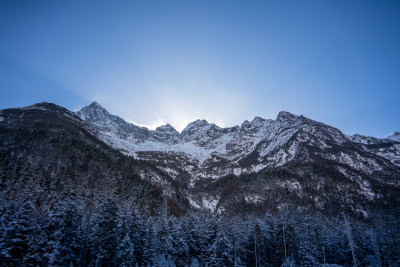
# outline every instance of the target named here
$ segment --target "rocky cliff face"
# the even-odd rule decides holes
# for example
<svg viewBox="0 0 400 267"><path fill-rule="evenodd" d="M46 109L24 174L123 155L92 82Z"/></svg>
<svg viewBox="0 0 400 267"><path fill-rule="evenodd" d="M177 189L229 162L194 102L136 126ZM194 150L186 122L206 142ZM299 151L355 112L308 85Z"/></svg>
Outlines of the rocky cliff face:
<svg viewBox="0 0 400 267"><path fill-rule="evenodd" d="M365 151L370 152L387 159L391 161L394 165L400 166L400 133L396 131L396 133L392 135L382 139L378 138L365 136L357 134L352 136L349 136L349 140L353 142L361 145Z"/></svg>

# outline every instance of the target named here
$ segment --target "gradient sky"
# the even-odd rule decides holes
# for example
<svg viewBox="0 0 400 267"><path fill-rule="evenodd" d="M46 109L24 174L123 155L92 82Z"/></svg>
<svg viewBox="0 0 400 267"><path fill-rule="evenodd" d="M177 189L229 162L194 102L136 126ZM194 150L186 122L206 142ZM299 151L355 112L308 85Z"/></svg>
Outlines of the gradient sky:
<svg viewBox="0 0 400 267"><path fill-rule="evenodd" d="M204 119L222 126L237 125L256 116L274 119L279 111L284 110L335 126L347 134L358 133L382 137L400 129L400 1L234 1L149 1L0 1L0 108L23 106L43 101L52 102L76 111L96 99L112 113L139 124L152 126L168 122L180 131L191 120Z"/></svg>

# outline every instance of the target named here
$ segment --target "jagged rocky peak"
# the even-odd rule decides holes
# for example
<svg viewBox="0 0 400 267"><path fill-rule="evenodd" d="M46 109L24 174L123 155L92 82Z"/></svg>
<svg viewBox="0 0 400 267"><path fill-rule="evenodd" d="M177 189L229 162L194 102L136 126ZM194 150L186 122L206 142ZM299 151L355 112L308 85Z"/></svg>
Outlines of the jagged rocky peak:
<svg viewBox="0 0 400 267"><path fill-rule="evenodd" d="M261 122L263 122L267 120L258 116L255 116L252 122L256 123Z"/></svg>
<svg viewBox="0 0 400 267"><path fill-rule="evenodd" d="M240 126L237 126L236 124L236 126L224 128L221 129L224 134L226 134L238 132L240 131Z"/></svg>
<svg viewBox="0 0 400 267"><path fill-rule="evenodd" d="M185 127L180 136L181 140L185 141L183 142L197 141L198 144L202 146L207 143L208 143L214 139L219 137L224 133L223 128L221 128L213 123L209 123L205 120L197 120L191 123L190 123Z"/></svg>
<svg viewBox="0 0 400 267"><path fill-rule="evenodd" d="M359 134L355 134L351 136L348 136L349 140L356 143L367 144L374 144L382 141L383 140L374 137L361 135Z"/></svg>
<svg viewBox="0 0 400 267"><path fill-rule="evenodd" d="M56 104L55 106L55 104L44 101L44 102L35 103L35 104L27 106L27 108L33 108L42 107L57 106Z"/></svg>
<svg viewBox="0 0 400 267"><path fill-rule="evenodd" d="M349 140L353 142L369 145L370 144L387 143L391 141L398 142L400 142L400 132L395 132L395 133L385 138L379 138L357 134L351 135L353 136L348 136Z"/></svg>
<svg viewBox="0 0 400 267"><path fill-rule="evenodd" d="M199 120L196 120L190 123L186 126L184 130L195 128L198 128L210 125L211 124L207 122L207 121L203 119L204 120L197 119Z"/></svg>
<svg viewBox="0 0 400 267"><path fill-rule="evenodd" d="M46 102L40 102L26 107L22 109L36 109L52 111L58 111L69 112L68 110L63 107L57 105L52 103Z"/></svg>
<svg viewBox="0 0 400 267"><path fill-rule="evenodd" d="M92 101L92 102L89 106L89 107L96 108L104 108L96 101Z"/></svg>
<svg viewBox="0 0 400 267"><path fill-rule="evenodd" d="M268 120L258 116L255 116L253 120L250 122L249 123L253 125L262 125L269 121L273 121L272 120Z"/></svg>
<svg viewBox="0 0 400 267"><path fill-rule="evenodd" d="M82 110L85 109L100 110L109 112L107 110L96 101L93 101L91 104L83 108Z"/></svg>
<svg viewBox="0 0 400 267"><path fill-rule="evenodd" d="M280 111L277 117L277 121L292 121L300 117L304 117L302 116L298 116L286 111Z"/></svg>
<svg viewBox="0 0 400 267"><path fill-rule="evenodd" d="M138 140L142 141L147 139L150 135L150 131L146 128L135 125L127 122L118 116L110 114L108 111L97 102L93 101L91 104L81 109L77 114L81 119L89 123L97 129L103 137L102 140L112 145L119 141L118 139L125 140Z"/></svg>
<svg viewBox="0 0 400 267"><path fill-rule="evenodd" d="M176 142L179 138L180 135L178 131L169 124L165 124L156 128L153 132L152 130L152 137L157 141L167 143L172 143Z"/></svg>
<svg viewBox="0 0 400 267"><path fill-rule="evenodd" d="M395 132L395 133L387 137L387 139L398 142L400 142L400 132Z"/></svg>
<svg viewBox="0 0 400 267"><path fill-rule="evenodd" d="M86 118L90 118L92 119L96 117L108 116L110 115L109 112L96 101L93 101L91 104L81 109L78 113L79 116L84 119Z"/></svg>
<svg viewBox="0 0 400 267"><path fill-rule="evenodd" d="M174 132L178 133L176 129L168 123L167 124L160 126L158 126L155 130L155 131L160 132Z"/></svg>
<svg viewBox="0 0 400 267"><path fill-rule="evenodd" d="M268 120L257 116L251 121L245 120L242 124L240 128L240 129L242 132L253 131L257 129L265 127L268 124L272 122L272 120Z"/></svg>
<svg viewBox="0 0 400 267"><path fill-rule="evenodd" d="M385 158L389 160L394 164L400 166L400 132L395 132L394 134L389 136L386 138L379 138L357 134L352 136L348 136L348 138L351 142L356 143L363 146L365 150L367 150L381 157Z"/></svg>
<svg viewBox="0 0 400 267"><path fill-rule="evenodd" d="M266 127L271 124L274 123L281 123L290 124L296 121L300 118L305 118L302 116L298 116L286 111L280 111L275 121L271 119L265 119L261 117L257 116L251 121L245 120L241 126L242 131L254 130L255 129Z"/></svg>
<svg viewBox="0 0 400 267"><path fill-rule="evenodd" d="M182 136L186 136L194 134L196 131L202 128L210 126L211 124L207 122L207 121L203 119L204 120L197 120L190 123L184 128L181 134Z"/></svg>

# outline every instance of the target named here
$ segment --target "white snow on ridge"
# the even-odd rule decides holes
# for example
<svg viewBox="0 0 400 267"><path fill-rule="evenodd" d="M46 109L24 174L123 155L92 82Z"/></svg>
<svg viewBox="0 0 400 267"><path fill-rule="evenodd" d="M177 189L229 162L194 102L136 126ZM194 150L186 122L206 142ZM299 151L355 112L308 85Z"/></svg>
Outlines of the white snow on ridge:
<svg viewBox="0 0 400 267"><path fill-rule="evenodd" d="M46 111L48 110L44 107L42 106L33 105L29 106L21 108L21 109L26 110L31 110L33 109Z"/></svg>
<svg viewBox="0 0 400 267"><path fill-rule="evenodd" d="M348 136L349 140L356 143L362 144L365 150L373 153L379 156L390 160L393 164L400 165L400 132L396 132L392 135L382 139L373 137L365 136L356 134L352 136ZM371 145L368 147L366 146Z"/></svg>
<svg viewBox="0 0 400 267"><path fill-rule="evenodd" d="M395 132L395 133L387 137L387 139L398 142L400 142L400 132Z"/></svg>
<svg viewBox="0 0 400 267"><path fill-rule="evenodd" d="M230 174L239 175L243 173L253 173L272 166L282 166L295 158L299 152L299 149L303 143L316 148L322 152L331 148L332 143L340 145L346 142L350 141L364 145L377 142L379 139L360 136L346 137L338 129L286 112L280 112L276 120L264 119L256 116L252 121L246 121L239 127L222 128L204 120L198 120L191 123L180 133L168 124L158 127L154 130L149 130L129 123L117 116L112 115L97 103L93 103L76 113L96 130L96 135L107 144L127 155L146 160L155 161L162 161L168 169L163 170L174 176L181 171L189 173L191 178L190 185L200 178L216 178ZM370 157L364 157L357 153L352 154L346 152L338 154L332 153L320 154L325 158L339 161L356 169L370 173L377 170L382 170L380 164ZM388 158L394 163L400 164L400 144L396 144L389 148L382 147L373 153ZM397 138L400 134L395 133L393 138Z"/></svg>
<svg viewBox="0 0 400 267"><path fill-rule="evenodd" d="M205 162L211 160L213 156L234 162L253 152L262 141L266 144L260 151L261 158L266 156L277 148L285 144L297 130L296 126L300 125L299 117L283 111L276 120L266 120L256 116L251 122L245 121L241 127L221 128L204 120L198 120L189 124L179 135L171 126L160 127L159 131L150 131L144 128L140 128L126 122L117 116L111 115L103 108L99 104L94 102L89 106L82 109L77 114L83 119L94 125L98 130L100 138L107 143L126 154L135 156L139 152L149 152L182 153L194 163L198 166L203 166ZM261 165L253 168L256 171L260 170ZM295 126L286 130L289 124L293 126L293 122ZM172 143L168 141L172 134ZM296 152L293 149L291 153Z"/></svg>

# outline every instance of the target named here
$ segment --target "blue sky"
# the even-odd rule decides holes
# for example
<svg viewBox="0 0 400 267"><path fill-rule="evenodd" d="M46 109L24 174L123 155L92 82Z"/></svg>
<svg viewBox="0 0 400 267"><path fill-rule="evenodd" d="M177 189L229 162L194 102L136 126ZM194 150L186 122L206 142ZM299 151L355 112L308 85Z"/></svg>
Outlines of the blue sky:
<svg viewBox="0 0 400 267"><path fill-rule="evenodd" d="M333 125L347 134L358 133L383 137L400 129L400 1L152 1L0 1L0 108L23 106L47 100L76 111L96 99L112 113L139 124L152 126L169 122L180 131L188 122L200 118L224 126L237 125L256 116L274 119L279 111L284 110Z"/></svg>

